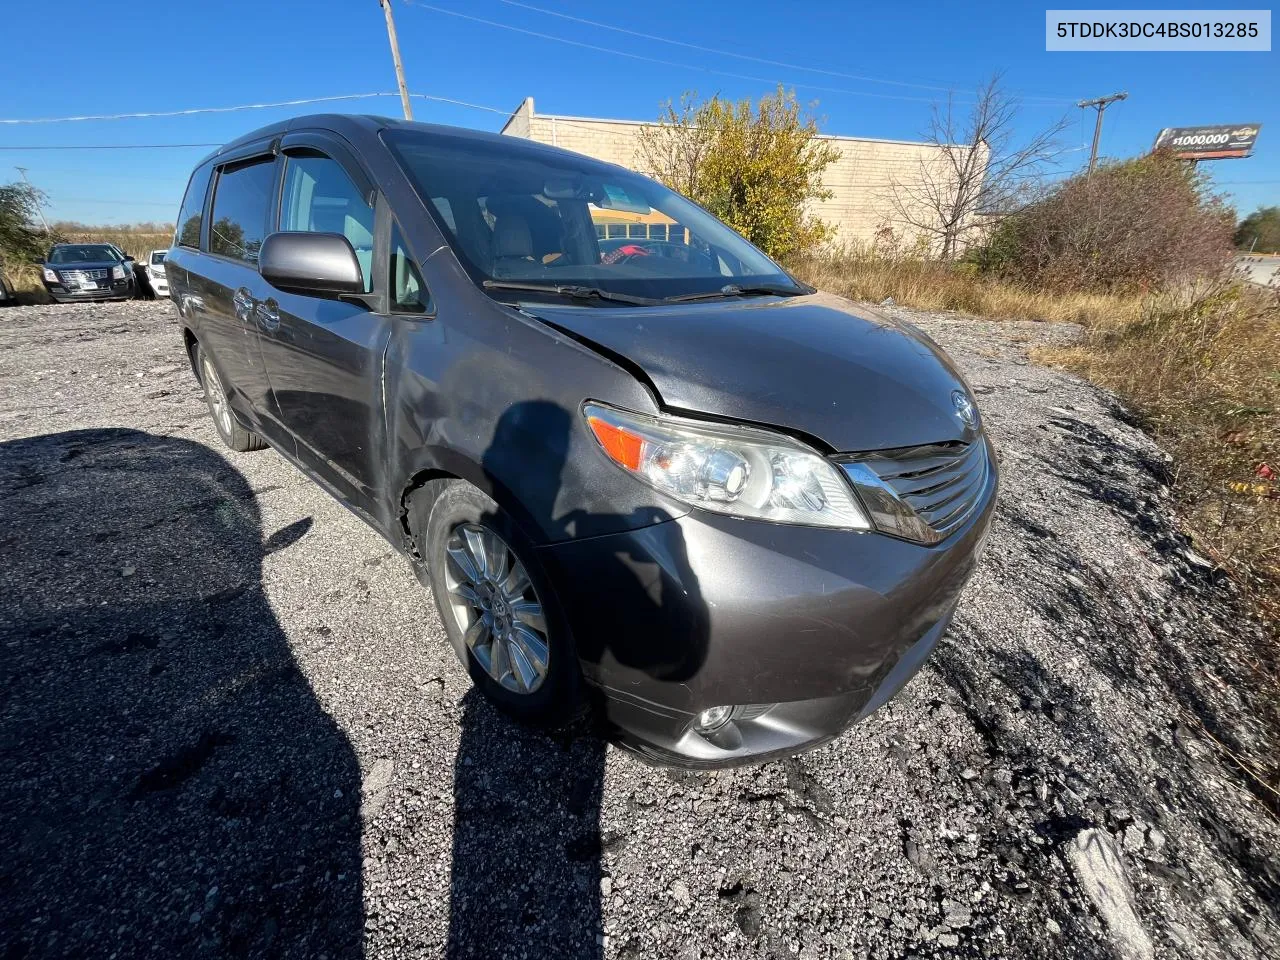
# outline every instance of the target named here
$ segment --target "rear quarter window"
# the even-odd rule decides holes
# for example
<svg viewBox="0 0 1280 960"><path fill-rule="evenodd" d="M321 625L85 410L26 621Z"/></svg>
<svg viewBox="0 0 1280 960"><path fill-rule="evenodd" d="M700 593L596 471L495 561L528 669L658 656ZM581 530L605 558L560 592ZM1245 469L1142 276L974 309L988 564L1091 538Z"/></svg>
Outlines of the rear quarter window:
<svg viewBox="0 0 1280 960"><path fill-rule="evenodd" d="M175 236L175 244L182 246L199 249L201 244L201 229L206 196L213 166L207 165L196 169L191 178L180 209Z"/></svg>

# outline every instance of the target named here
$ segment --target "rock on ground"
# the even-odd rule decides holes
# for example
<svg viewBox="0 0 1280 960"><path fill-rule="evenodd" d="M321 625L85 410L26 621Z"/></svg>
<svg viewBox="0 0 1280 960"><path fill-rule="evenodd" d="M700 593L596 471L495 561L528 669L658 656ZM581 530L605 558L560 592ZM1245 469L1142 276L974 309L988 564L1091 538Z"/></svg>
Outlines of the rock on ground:
<svg viewBox="0 0 1280 960"><path fill-rule="evenodd" d="M1098 912L1116 945L1118 955L1124 960L1149 960L1154 954L1151 941L1134 911L1133 892L1127 878L1119 850L1110 834L1097 828L1088 828L1080 831L1067 847L1067 858L1079 884Z"/></svg>
<svg viewBox="0 0 1280 960"><path fill-rule="evenodd" d="M1275 958L1280 937L1280 831L1267 793L1227 756L1266 757L1280 728L1274 691L1253 664L1263 634L1224 578L1190 554L1170 509L1171 463L1108 395L1071 376L1028 363L1027 346L1072 338L1071 327L981 323L884 307L936 337L969 377L1003 463L1003 493L982 563L935 658L894 702L832 744L789 761L712 774L654 770L579 730L541 733L510 724L470 693L425 591L388 545L272 451L236 455L218 447L166 302L0 310L0 850L0 956L506 957L1109 958L1146 949L1159 958Z"/></svg>

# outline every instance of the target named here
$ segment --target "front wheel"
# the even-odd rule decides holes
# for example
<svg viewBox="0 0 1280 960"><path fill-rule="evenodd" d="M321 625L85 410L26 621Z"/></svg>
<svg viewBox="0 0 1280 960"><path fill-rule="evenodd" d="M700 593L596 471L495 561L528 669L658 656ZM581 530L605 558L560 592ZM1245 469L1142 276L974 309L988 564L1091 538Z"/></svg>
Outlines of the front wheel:
<svg viewBox="0 0 1280 960"><path fill-rule="evenodd" d="M476 487L462 481L447 481L434 500L424 526L415 521L415 534L426 563L426 574L448 637L477 687L502 710L524 721L550 724L570 719L580 708L580 671L566 625L530 542L496 503Z"/></svg>

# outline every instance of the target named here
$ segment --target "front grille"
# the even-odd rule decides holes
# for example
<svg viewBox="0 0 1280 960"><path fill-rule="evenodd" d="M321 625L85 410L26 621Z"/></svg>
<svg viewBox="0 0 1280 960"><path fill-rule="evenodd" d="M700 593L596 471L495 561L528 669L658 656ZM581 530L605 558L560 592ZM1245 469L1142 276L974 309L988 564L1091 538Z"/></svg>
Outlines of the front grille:
<svg viewBox="0 0 1280 960"><path fill-rule="evenodd" d="M100 280L107 279L110 271L106 268L98 269L83 269L61 270L57 272L63 281L82 283L92 280Z"/></svg>
<svg viewBox="0 0 1280 960"><path fill-rule="evenodd" d="M969 443L938 444L858 455L841 464L859 490L877 527L884 532L927 543L939 542L960 526L980 503L989 483L991 468L984 441L980 437Z"/></svg>

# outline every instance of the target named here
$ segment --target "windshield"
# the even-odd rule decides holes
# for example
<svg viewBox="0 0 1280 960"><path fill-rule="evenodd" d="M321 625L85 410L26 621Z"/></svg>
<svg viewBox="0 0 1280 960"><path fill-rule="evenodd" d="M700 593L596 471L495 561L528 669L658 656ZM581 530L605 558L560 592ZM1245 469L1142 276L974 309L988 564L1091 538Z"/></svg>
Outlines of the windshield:
<svg viewBox="0 0 1280 960"><path fill-rule="evenodd" d="M118 262L120 258L112 246L105 244L88 244L84 245L62 245L53 247L49 256L49 262L56 264L65 264L91 262Z"/></svg>
<svg viewBox="0 0 1280 960"><path fill-rule="evenodd" d="M154 265L164 264L167 255L167 251L152 251L150 258L150 263Z"/></svg>
<svg viewBox="0 0 1280 960"><path fill-rule="evenodd" d="M586 158L560 153L512 139L510 143L400 129L383 134L465 268L477 283L575 286L628 296L658 299L698 293L712 293L726 287L777 286L785 292L803 292L776 263L698 206L648 178ZM511 297L511 291L494 290L493 295Z"/></svg>

